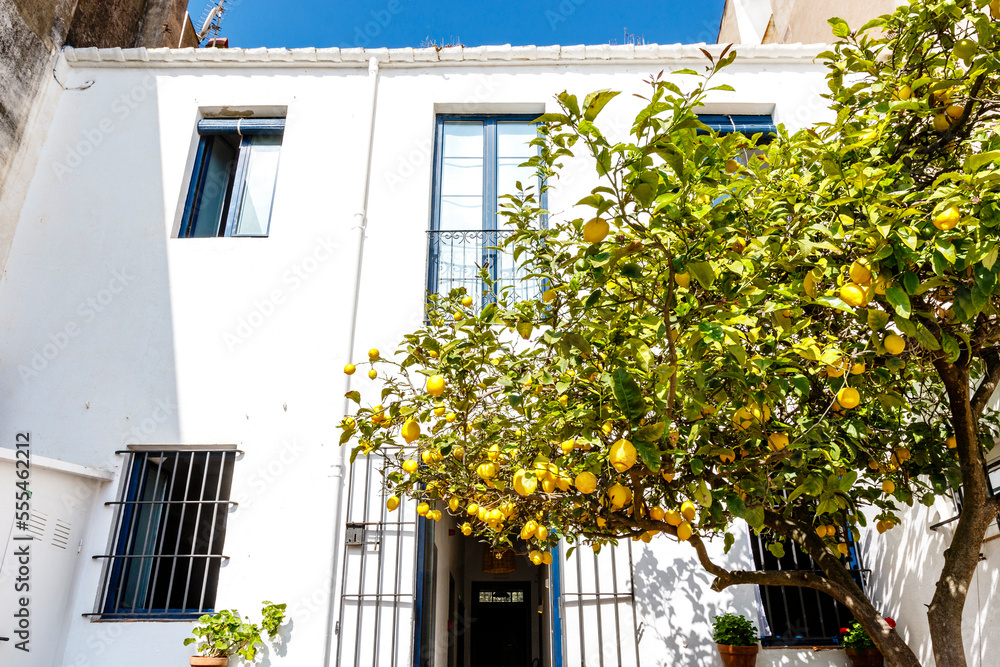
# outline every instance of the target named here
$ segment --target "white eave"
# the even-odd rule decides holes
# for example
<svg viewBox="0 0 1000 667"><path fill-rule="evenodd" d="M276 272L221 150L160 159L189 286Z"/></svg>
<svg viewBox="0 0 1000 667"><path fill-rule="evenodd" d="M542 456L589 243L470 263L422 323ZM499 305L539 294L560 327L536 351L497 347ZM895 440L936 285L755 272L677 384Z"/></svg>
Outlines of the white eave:
<svg viewBox="0 0 1000 667"><path fill-rule="evenodd" d="M377 49L347 48L248 49L190 48L175 49L119 48L65 48L64 55L68 65L78 67L227 67L319 67L366 68L370 58L374 57L385 67L416 68L463 65L534 65L583 63L596 64L601 63L616 64L664 62L705 62L704 49L718 57L724 45L690 44L650 45L501 46ZM738 53L737 62L782 63L808 63L829 46L824 44L733 45Z"/></svg>

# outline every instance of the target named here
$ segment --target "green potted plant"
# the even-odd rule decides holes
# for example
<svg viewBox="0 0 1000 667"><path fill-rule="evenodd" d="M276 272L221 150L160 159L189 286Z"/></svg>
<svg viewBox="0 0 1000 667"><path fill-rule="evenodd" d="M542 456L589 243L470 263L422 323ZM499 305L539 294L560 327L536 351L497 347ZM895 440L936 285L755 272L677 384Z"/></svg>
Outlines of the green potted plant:
<svg viewBox="0 0 1000 667"><path fill-rule="evenodd" d="M884 657L876 647L873 641L859 623L853 622L850 627L840 628L842 637L841 644L845 647L845 651L854 667L881 667L884 663ZM885 621L892 628L897 627L894 619L886 616Z"/></svg>
<svg viewBox="0 0 1000 667"><path fill-rule="evenodd" d="M268 601L263 601L262 620L260 625L242 619L238 610L223 610L211 615L202 615L192 632L194 636L184 639L185 646L196 643L198 655L191 657L190 662L191 667L226 667L231 656L237 655L249 663L254 660L259 646L263 645L262 632L266 634L269 641L274 638L285 617L286 604L274 604Z"/></svg>
<svg viewBox="0 0 1000 667"><path fill-rule="evenodd" d="M757 629L749 619L742 615L726 613L713 618L713 639L717 645L724 667L753 667L756 663L756 658L759 651Z"/></svg>

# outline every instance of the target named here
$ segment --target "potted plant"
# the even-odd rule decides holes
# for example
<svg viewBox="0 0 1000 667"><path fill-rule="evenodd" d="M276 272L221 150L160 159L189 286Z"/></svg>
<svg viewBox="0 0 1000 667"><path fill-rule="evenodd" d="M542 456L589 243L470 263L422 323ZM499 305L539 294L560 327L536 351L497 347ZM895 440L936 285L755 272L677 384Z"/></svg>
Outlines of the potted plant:
<svg viewBox="0 0 1000 667"><path fill-rule="evenodd" d="M756 628L749 619L742 615L726 613L713 618L713 639L717 645L724 667L754 667L759 649L757 632Z"/></svg>
<svg viewBox="0 0 1000 667"><path fill-rule="evenodd" d="M882 667L884 663L884 657L876 647L873 641L859 623L853 622L850 627L841 628L842 639L841 643L845 647L845 651L854 667ZM891 618L886 616L885 621L890 627L895 628L897 623Z"/></svg>
<svg viewBox="0 0 1000 667"><path fill-rule="evenodd" d="M231 656L238 655L247 662L253 662L259 646L263 645L262 632L266 633L269 641L274 638L285 617L286 604L274 604L268 601L263 601L261 625L242 620L238 610L223 610L211 615L204 615L199 618L198 624L193 630L194 637L188 637L183 641L186 646L197 642L198 655L191 657L190 665L194 667L226 667Z"/></svg>

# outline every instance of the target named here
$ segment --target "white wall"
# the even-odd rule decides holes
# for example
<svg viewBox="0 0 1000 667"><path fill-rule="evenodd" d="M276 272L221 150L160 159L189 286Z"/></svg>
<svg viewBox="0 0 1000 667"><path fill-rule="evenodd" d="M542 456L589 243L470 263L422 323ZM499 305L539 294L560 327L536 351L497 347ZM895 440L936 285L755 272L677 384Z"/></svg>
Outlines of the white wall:
<svg viewBox="0 0 1000 667"><path fill-rule="evenodd" d="M62 94L53 103L50 131L30 138L41 146L38 167L25 198L0 288L0 442L12 442L16 430L32 429L36 453L71 463L116 469L124 460L113 453L129 444L236 444L244 453L234 468L233 496L240 504L230 515L218 603L255 616L263 599L288 602L293 620L285 645L264 664L322 665L332 576L339 582L342 570L330 568L334 540L337 445L354 247L349 244L362 181L367 74L364 69L118 66L72 68L67 86L94 78L90 90ZM371 346L387 352L421 321L426 271L426 230L429 224L433 122L439 110L553 109L553 95L565 89L580 95L605 87L640 93L645 75L698 63L610 62L567 65L485 64L382 71L372 166L368 234L362 282L355 362ZM263 239L175 239L194 155L198 109L288 107L269 238ZM645 627L639 647L646 665L682 658L715 665L707 628L716 609L752 609L752 593L707 594L708 578L694 567L693 555L660 538L636 549L637 608ZM85 618L100 592L101 564L89 557L107 550L114 510L104 505L120 488L118 479L94 491L68 610L61 665L131 665L139 653L150 667L183 664L191 650L181 645L190 623L94 623ZM717 80L737 89L715 96L712 111L774 105L774 119L796 129L822 118L823 69L807 60L795 65L758 60L734 66ZM562 216L595 184L586 159L571 162L550 198L550 210ZM763 651L761 664L843 664L842 652ZM600 117L611 134L625 135L639 100L623 94ZM353 384L373 403L372 385L358 373ZM984 595L996 587L996 565L980 583ZM912 595L928 598L923 585Z"/></svg>

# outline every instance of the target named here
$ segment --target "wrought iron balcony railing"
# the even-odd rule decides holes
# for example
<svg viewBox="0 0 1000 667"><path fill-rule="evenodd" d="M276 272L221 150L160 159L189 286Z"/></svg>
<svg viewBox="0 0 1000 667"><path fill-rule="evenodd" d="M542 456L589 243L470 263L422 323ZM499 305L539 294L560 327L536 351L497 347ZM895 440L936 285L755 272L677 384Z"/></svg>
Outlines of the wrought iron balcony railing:
<svg viewBox="0 0 1000 667"><path fill-rule="evenodd" d="M540 284L538 280L528 278L525 270L517 266L513 255L499 246L514 233L509 230L430 230L428 234L428 292L445 295L455 288L464 287L469 295L480 297L477 307L496 300L497 294L503 293L514 299L530 299L538 296ZM483 277L484 269L490 280L484 281Z"/></svg>

